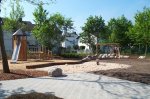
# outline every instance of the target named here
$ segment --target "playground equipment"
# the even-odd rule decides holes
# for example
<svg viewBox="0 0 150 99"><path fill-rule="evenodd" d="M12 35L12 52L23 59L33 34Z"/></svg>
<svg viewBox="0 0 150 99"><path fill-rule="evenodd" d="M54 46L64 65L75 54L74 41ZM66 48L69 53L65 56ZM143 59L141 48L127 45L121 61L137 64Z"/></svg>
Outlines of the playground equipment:
<svg viewBox="0 0 150 99"><path fill-rule="evenodd" d="M120 58L120 52L119 47L119 43L100 43L102 44L99 43L97 44L96 45L96 54L98 55L99 54L99 58ZM100 54L101 53L97 51L100 51L98 50L100 47L101 46L109 46L109 52L108 50L107 54ZM110 48L111 48L111 49L110 50Z"/></svg>
<svg viewBox="0 0 150 99"><path fill-rule="evenodd" d="M52 59L52 52L43 47L39 46L42 48L36 48L38 47L33 48L27 47L27 37L25 33L23 33L21 29L17 30L13 35L13 50L12 59L11 63L15 63L19 60L20 61L27 61L27 57L37 59ZM27 56L27 52L28 50L28 54Z"/></svg>
<svg viewBox="0 0 150 99"><path fill-rule="evenodd" d="M26 33L23 33L21 29L18 29L13 35L13 50L12 59L11 63L15 63L18 61L16 60L26 61L27 59L27 38L25 34Z"/></svg>
<svg viewBox="0 0 150 99"><path fill-rule="evenodd" d="M28 58L32 59L30 58L35 59L52 59L52 51L47 50L46 48L42 46L43 47L39 46L31 46L33 47L29 46L28 51Z"/></svg>

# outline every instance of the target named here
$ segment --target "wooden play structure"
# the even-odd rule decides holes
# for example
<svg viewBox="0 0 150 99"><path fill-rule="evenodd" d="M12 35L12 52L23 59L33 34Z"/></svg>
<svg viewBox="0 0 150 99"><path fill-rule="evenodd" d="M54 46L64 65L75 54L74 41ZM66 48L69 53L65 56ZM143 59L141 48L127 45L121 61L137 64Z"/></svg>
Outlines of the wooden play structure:
<svg viewBox="0 0 150 99"><path fill-rule="evenodd" d="M15 63L19 60L20 61L27 61L27 58L42 59L52 59L52 52L43 47L41 49L37 48L33 48L27 47L27 37L25 33L23 33L21 29L17 30L13 35L12 41L13 45L13 50L12 59L11 63Z"/></svg>
<svg viewBox="0 0 150 99"><path fill-rule="evenodd" d="M119 43L99 43L97 44L96 45L96 54L99 55L100 58L119 58L120 56L120 54ZM105 54L101 54L100 51L100 46L105 46L109 47L109 51Z"/></svg>
<svg viewBox="0 0 150 99"><path fill-rule="evenodd" d="M39 47L35 46L29 46L28 51L28 58L31 59L40 59L47 60L52 59L52 51L46 50L48 49L42 46L37 46Z"/></svg>
<svg viewBox="0 0 150 99"><path fill-rule="evenodd" d="M13 35L13 40L12 38L13 46L13 52L12 59L12 63L16 63L18 61L16 60L25 61L27 60L27 38L25 34L26 33L23 33L21 29L17 30Z"/></svg>

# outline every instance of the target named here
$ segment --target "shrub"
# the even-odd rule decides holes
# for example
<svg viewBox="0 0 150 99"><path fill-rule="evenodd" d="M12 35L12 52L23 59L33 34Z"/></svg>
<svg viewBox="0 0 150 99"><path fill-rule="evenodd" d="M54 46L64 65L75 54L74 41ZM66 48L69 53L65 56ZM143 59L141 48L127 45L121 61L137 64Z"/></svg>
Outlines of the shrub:
<svg viewBox="0 0 150 99"><path fill-rule="evenodd" d="M82 58L87 56L87 54L83 54L73 53L65 53L61 55L62 57L67 58Z"/></svg>

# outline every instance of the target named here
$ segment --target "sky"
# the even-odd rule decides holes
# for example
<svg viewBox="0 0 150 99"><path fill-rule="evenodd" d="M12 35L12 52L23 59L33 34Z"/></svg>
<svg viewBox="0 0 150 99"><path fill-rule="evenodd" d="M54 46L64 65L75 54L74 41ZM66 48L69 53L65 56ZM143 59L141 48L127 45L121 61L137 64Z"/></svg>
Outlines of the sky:
<svg viewBox="0 0 150 99"><path fill-rule="evenodd" d="M95 16L102 16L102 17L105 21L106 25L110 19L113 18L117 18L123 15L134 23L134 17L137 12L138 11L142 11L144 7L150 7L150 0L57 0L48 5L44 5L44 9L45 9L51 14L57 13L57 12L61 14L67 18L71 18L72 19L74 23L75 31L78 33L82 32L82 31L81 27L85 25L83 24L87 21L86 20L90 15ZM33 15L34 9L35 11L36 6L30 4L25 2L22 2L21 4L24 8L25 16L23 19L23 20L30 21L34 23L33 19L34 19ZM4 2L3 6L1 15L2 16L6 15L7 17L9 14L10 7L9 3ZM6 11L4 10L3 9L4 8L6 8Z"/></svg>

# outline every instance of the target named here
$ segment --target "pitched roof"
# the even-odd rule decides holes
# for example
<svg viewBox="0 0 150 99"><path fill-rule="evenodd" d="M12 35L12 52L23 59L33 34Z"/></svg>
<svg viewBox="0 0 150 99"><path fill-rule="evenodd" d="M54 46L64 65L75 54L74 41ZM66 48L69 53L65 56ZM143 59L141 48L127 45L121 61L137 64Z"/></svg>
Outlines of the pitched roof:
<svg viewBox="0 0 150 99"><path fill-rule="evenodd" d="M19 29L12 35L15 36L25 36L26 34L21 31L23 30Z"/></svg>

